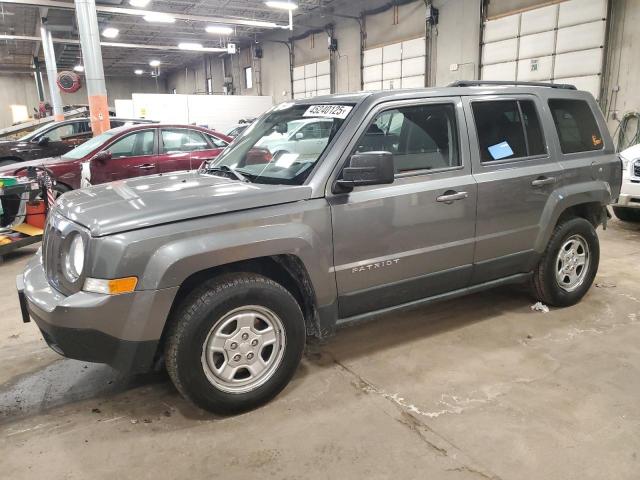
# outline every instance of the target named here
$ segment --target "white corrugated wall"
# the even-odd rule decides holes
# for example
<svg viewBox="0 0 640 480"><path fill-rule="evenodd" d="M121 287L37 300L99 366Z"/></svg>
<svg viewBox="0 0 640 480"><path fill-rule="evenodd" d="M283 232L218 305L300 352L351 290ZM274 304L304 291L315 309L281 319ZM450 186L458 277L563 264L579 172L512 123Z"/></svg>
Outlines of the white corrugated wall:
<svg viewBox="0 0 640 480"><path fill-rule="evenodd" d="M363 60L363 80L364 90L383 90L399 88L425 87L425 69L426 55L425 38L421 37L365 50Z"/></svg>

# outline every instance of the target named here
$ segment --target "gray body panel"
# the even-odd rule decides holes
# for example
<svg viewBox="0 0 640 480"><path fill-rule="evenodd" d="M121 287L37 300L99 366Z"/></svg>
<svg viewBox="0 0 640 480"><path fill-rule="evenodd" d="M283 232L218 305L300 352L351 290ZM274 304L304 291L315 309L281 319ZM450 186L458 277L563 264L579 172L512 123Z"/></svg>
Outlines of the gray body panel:
<svg viewBox="0 0 640 480"><path fill-rule="evenodd" d="M47 322L80 324L129 340L159 340L176 294L184 281L197 272L245 260L286 255L299 259L312 289L311 299L321 326L319 335L330 334L336 325L389 311L526 278L543 251L560 215L574 205L592 204L602 208L619 196L622 168L594 99L584 92L546 88L482 87L460 87L317 97L296 102L302 104L354 102L354 108L302 186L251 184L198 173L183 173L115 182L63 195L56 211L91 231L87 253L86 276L98 278L139 277L136 293L113 298L79 292L66 298L48 287L37 257L24 272L24 285L29 304L47 313ZM353 188L351 192L339 193L334 185L355 143L377 111L396 105L411 105L433 102L455 104L461 168L397 175L393 184ZM482 98L525 98L532 98L538 107L547 153L536 158L481 164L470 101ZM603 150L563 156L547 102L548 98L576 98L586 100L594 111L604 140ZM466 192L466 197L450 204L435 201L447 191ZM530 182L543 177L554 177L554 183L534 188ZM123 312L115 322L114 312Z"/></svg>

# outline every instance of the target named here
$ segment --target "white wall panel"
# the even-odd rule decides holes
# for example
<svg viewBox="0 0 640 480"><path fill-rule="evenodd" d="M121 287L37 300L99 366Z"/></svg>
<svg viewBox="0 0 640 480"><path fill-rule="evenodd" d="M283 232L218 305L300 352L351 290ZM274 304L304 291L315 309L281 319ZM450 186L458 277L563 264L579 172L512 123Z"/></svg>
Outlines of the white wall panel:
<svg viewBox="0 0 640 480"><path fill-rule="evenodd" d="M488 64L501 63L514 60L517 58L517 39L512 39L489 43L484 45L482 56L482 64Z"/></svg>
<svg viewBox="0 0 640 480"><path fill-rule="evenodd" d="M423 88L425 85L425 78L424 74L420 75L403 77L401 83L401 88Z"/></svg>
<svg viewBox="0 0 640 480"><path fill-rule="evenodd" d="M551 55L554 53L555 32L553 31L544 32L520 37L519 53L518 58L530 58Z"/></svg>
<svg viewBox="0 0 640 480"><path fill-rule="evenodd" d="M586 91L590 92L596 99L599 94L600 87L600 83L601 79L599 75L590 75L592 76L571 77L560 79L556 79L554 83L565 83L575 85L577 89Z"/></svg>
<svg viewBox="0 0 640 480"><path fill-rule="evenodd" d="M317 85L316 87L318 91L323 90L330 90L330 75L326 74L327 75L321 75L317 76Z"/></svg>
<svg viewBox="0 0 640 480"><path fill-rule="evenodd" d="M556 52L561 53L578 50L602 47L605 41L605 36L606 22L599 20L597 21L558 29L557 36L557 43Z"/></svg>
<svg viewBox="0 0 640 480"><path fill-rule="evenodd" d="M376 82L365 82L363 85L363 89L366 91L372 91L381 90L382 88L382 84L381 80Z"/></svg>
<svg viewBox="0 0 640 480"><path fill-rule="evenodd" d="M363 69L363 83L369 83L383 80L382 79L382 64L376 65L365 67Z"/></svg>
<svg viewBox="0 0 640 480"><path fill-rule="evenodd" d="M293 89L294 93L298 93L306 91L305 90L305 82L304 78L299 80L294 80L293 85Z"/></svg>
<svg viewBox="0 0 640 480"><path fill-rule="evenodd" d="M305 78L305 91L310 92L317 90L317 77L313 76L314 77Z"/></svg>
<svg viewBox="0 0 640 480"><path fill-rule="evenodd" d="M315 77L317 74L317 64L315 63L311 63L313 64L308 64L304 66L304 72L305 78Z"/></svg>
<svg viewBox="0 0 640 480"><path fill-rule="evenodd" d="M323 95L329 95L330 93L330 89L318 89L317 94L318 96Z"/></svg>
<svg viewBox="0 0 640 480"><path fill-rule="evenodd" d="M563 78L584 76L597 74L601 72L602 64L602 59L603 49L596 49L565 53L557 55L555 63L554 78Z"/></svg>
<svg viewBox="0 0 640 480"><path fill-rule="evenodd" d="M409 77L419 75L424 75L426 66L426 60L424 56L420 57L416 57L402 60L402 77Z"/></svg>
<svg viewBox="0 0 640 480"><path fill-rule="evenodd" d="M373 65L377 65L382 64L382 47L378 48L370 49L364 51L363 60L363 65L364 67Z"/></svg>
<svg viewBox="0 0 640 480"><path fill-rule="evenodd" d="M403 59L423 57L424 58L426 54L426 47L425 38L419 38L415 39L402 42L402 57Z"/></svg>
<svg viewBox="0 0 640 480"><path fill-rule="evenodd" d="M557 5L551 5L551 6L530 10L522 13L521 16L520 35L528 35L530 34L554 30L556 26L558 7Z"/></svg>
<svg viewBox="0 0 640 480"><path fill-rule="evenodd" d="M516 75L516 61L489 65L483 65L482 70L482 79L489 80L502 80L506 81L513 80Z"/></svg>
<svg viewBox="0 0 640 480"><path fill-rule="evenodd" d="M294 83L293 88L294 94L294 98L311 98L325 92L331 88L330 65L329 59L300 66L294 67ZM302 77L298 78L302 73Z"/></svg>
<svg viewBox="0 0 640 480"><path fill-rule="evenodd" d="M297 66L299 67L294 67L293 72L293 79L296 80L304 79L305 78L304 71L304 66Z"/></svg>
<svg viewBox="0 0 640 480"><path fill-rule="evenodd" d="M559 6L558 27L564 27L603 19L606 17L607 7L606 0L570 0L565 2L561 2Z"/></svg>
<svg viewBox="0 0 640 480"><path fill-rule="evenodd" d="M553 77L552 76L553 56L546 56L530 59L523 59L518 61L517 78L518 81L546 81Z"/></svg>
<svg viewBox="0 0 640 480"><path fill-rule="evenodd" d="M401 79L401 61L395 61L393 62L385 63L383 70L383 80L396 79Z"/></svg>
<svg viewBox="0 0 640 480"><path fill-rule="evenodd" d="M327 60L319 62L317 62L316 75L318 76L325 75L329 75L330 73L330 63L328 59Z"/></svg>
<svg viewBox="0 0 640 480"><path fill-rule="evenodd" d="M401 60L402 54L402 45L400 42L395 44L387 45L383 47L383 62L388 62L397 61Z"/></svg>
<svg viewBox="0 0 640 480"><path fill-rule="evenodd" d="M494 42L506 39L515 38L518 33L518 26L520 19L520 15L517 14L485 22L484 29L484 43Z"/></svg>

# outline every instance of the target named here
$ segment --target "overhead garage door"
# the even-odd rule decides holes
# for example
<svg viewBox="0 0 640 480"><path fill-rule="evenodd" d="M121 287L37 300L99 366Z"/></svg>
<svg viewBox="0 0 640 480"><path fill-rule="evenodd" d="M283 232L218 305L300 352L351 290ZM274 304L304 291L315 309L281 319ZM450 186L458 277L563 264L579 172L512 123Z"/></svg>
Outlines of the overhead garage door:
<svg viewBox="0 0 640 480"><path fill-rule="evenodd" d="M487 80L549 81L574 84L577 88L589 91L598 99L600 91L606 28L607 0L569 0L484 22L481 78Z"/></svg>
<svg viewBox="0 0 640 480"><path fill-rule="evenodd" d="M426 58L425 37L414 39L370 49L364 51L363 64L363 84L364 90L384 90L398 88L425 87L425 64Z"/></svg>
<svg viewBox="0 0 640 480"><path fill-rule="evenodd" d="M294 67L293 76L294 81L293 85L294 99L313 97L319 95L325 95L330 93L330 63L328 59L326 60L312 63L300 66Z"/></svg>

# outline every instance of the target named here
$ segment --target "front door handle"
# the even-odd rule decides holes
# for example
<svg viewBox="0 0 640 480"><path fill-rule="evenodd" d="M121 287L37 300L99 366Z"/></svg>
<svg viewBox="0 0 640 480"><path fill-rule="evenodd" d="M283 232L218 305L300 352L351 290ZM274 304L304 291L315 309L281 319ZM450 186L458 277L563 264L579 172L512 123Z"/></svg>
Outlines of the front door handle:
<svg viewBox="0 0 640 480"><path fill-rule="evenodd" d="M137 167L140 169L145 170L149 170L155 168L155 165L153 164L144 164Z"/></svg>
<svg viewBox="0 0 640 480"><path fill-rule="evenodd" d="M534 187L540 187L542 186L554 184L556 182L556 178L554 177L540 177L530 183Z"/></svg>
<svg viewBox="0 0 640 480"><path fill-rule="evenodd" d="M463 191L461 192L456 192L450 190L439 196L435 199L439 202L449 204L453 203L455 201L465 199L468 197L468 193Z"/></svg>

